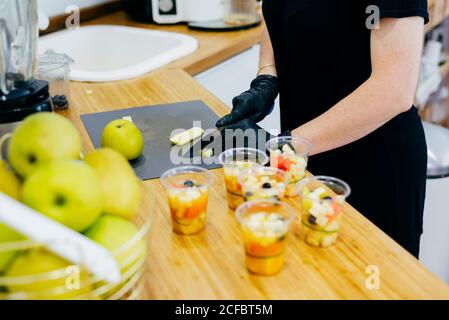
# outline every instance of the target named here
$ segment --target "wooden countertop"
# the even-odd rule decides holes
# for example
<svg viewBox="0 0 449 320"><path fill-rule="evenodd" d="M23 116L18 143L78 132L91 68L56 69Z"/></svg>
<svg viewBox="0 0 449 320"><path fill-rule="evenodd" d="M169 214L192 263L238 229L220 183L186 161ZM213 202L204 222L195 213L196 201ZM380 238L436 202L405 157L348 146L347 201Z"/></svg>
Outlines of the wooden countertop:
<svg viewBox="0 0 449 320"><path fill-rule="evenodd" d="M145 194L144 209L152 211L154 219L149 239L149 253L147 270L144 277L145 287L142 298L147 299L449 299L449 287L421 265L418 261L350 206L345 206L345 216L340 239L333 247L326 249L311 248L301 240L300 221L295 222L288 244L285 269L279 275L267 278L252 276L245 270L243 246L239 229L233 214L227 208L226 195L222 170L213 170L214 182L210 195L207 230L202 236L180 237L172 233L170 216L165 192L159 180L144 182ZM195 36L201 45L198 51L159 70L139 78L113 83L72 83L72 109L62 113L74 121L82 132L86 149L90 151L93 147L81 122L79 115L89 113L147 105L169 103L201 99L219 115L225 115L230 109L195 81L191 76L207 69L250 47L258 42L262 28L228 33L208 33L193 31L182 25L160 27L132 22L122 13L116 13L93 21L92 24L117 24L179 32ZM365 285L372 265L380 271L380 289L369 290ZM149 201L155 196L155 204Z"/></svg>
<svg viewBox="0 0 449 320"><path fill-rule="evenodd" d="M160 180L144 181L146 209L153 212L154 219L149 241L149 253L147 270L144 277L145 287L142 298L149 299L449 299L449 287L421 265L418 261L347 204L340 240L333 247L326 249L318 249L308 246L301 240L300 221L295 222L289 239L285 269L277 276L265 278L250 275L245 269L243 245L236 220L227 208L225 187L221 170L213 170L214 182L210 195L207 231L202 236L184 237L175 235L172 231L166 196ZM100 84L72 83L73 109L64 113L80 127L85 139L86 149L91 150L92 146L79 119L80 114L145 105L178 102L189 100L202 99L219 115L225 114L228 108L209 92L202 87L184 71L173 69L162 69L140 78L121 82ZM369 290L365 285L371 265L380 270L380 289ZM150 195L157 197L155 203L149 203ZM298 206L293 200L292 205Z"/></svg>

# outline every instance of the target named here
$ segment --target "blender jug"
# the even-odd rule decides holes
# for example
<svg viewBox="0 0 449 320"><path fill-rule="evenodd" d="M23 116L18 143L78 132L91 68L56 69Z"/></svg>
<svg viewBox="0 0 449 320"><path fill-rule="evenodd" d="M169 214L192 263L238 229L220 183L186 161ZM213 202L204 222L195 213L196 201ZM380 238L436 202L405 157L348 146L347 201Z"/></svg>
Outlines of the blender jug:
<svg viewBox="0 0 449 320"><path fill-rule="evenodd" d="M38 25L38 13L37 0L0 0L0 123L5 123L19 121L28 115L36 112L45 111L52 111L52 106L48 91L48 82L33 79L36 67L36 47L39 34Z"/></svg>

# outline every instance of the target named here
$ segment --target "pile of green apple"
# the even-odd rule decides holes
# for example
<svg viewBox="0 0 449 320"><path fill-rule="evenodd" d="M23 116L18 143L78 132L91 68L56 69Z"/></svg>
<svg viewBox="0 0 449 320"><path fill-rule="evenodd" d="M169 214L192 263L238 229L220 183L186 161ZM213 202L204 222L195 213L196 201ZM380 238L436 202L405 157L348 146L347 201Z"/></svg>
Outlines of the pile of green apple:
<svg viewBox="0 0 449 320"><path fill-rule="evenodd" d="M53 113L39 113L27 117L13 132L7 152L8 157L7 162L0 159L0 191L64 225L82 234L103 246L114 255L123 273L134 263L146 256L147 247L143 239L133 243L139 230L131 221L140 210L142 187L128 160L128 156L137 157L142 151L143 145L126 146L126 139L122 139L120 145L126 151L127 156L111 148L103 148L89 153L83 158L81 135L70 121L64 117ZM18 277L44 274L69 267L69 263L41 248L10 252L0 252L0 277ZM10 293L21 292L32 292L38 299L86 298L94 288L93 284L69 292L57 293L51 289L65 286L65 279L40 280L42 281L10 286L2 289ZM4 225L0 224L0 244L24 240L26 238ZM117 126L109 126L105 132L105 145L109 135L119 142L120 132L114 132ZM138 130L132 122L128 121L123 124ZM86 279L89 275L83 275L81 279ZM132 246L126 246L131 240Z"/></svg>

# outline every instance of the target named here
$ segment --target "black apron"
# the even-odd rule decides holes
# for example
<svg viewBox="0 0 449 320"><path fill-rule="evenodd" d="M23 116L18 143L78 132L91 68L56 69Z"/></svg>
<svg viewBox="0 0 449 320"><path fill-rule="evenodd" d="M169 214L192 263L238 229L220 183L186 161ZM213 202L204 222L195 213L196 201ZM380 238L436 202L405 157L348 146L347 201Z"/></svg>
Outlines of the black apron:
<svg viewBox="0 0 449 320"><path fill-rule="evenodd" d="M263 5L264 14L274 50L280 85L281 121L282 131L294 129L322 114L352 92L368 79L371 73L370 46L370 31L366 26L368 0L264 0ZM400 115L370 135L342 148L311 157L308 168L314 175L328 175L341 178L351 185L353 192L347 201L416 257L419 252L419 243L422 232L427 160L427 150L422 123L415 108L411 106L410 110Z"/></svg>

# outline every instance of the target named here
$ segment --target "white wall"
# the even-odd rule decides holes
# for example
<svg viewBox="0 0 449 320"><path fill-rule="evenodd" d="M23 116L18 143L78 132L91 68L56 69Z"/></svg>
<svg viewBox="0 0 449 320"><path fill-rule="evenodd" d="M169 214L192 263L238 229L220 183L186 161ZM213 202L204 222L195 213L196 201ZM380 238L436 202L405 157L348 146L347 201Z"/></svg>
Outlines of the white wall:
<svg viewBox="0 0 449 320"><path fill-rule="evenodd" d="M449 185L449 178L443 178L445 179L427 180L427 192L424 219L424 232L421 241L420 261L428 268L449 284L449 208L447 204Z"/></svg>
<svg viewBox="0 0 449 320"><path fill-rule="evenodd" d="M59 15L65 13L66 8L71 5L76 5L80 7L80 8L84 8L88 7L102 3L111 2L115 0L38 0L39 7L46 15L50 16L54 16Z"/></svg>

